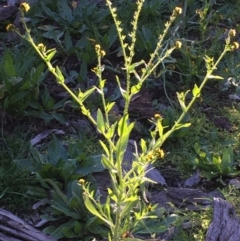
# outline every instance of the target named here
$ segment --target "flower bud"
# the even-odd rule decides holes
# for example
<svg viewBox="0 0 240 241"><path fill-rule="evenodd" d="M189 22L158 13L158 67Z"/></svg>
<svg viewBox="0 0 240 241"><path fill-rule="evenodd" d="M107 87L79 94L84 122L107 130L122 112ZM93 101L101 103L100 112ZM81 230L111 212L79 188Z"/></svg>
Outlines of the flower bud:
<svg viewBox="0 0 240 241"><path fill-rule="evenodd" d="M20 4L20 8L21 8L23 12L28 12L30 9L30 7L28 3L22 3Z"/></svg>

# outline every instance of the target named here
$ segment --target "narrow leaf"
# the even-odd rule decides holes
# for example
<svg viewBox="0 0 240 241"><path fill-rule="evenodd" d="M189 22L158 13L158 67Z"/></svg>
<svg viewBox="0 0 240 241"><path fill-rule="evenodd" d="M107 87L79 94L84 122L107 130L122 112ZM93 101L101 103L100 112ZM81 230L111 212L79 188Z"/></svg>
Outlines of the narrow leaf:
<svg viewBox="0 0 240 241"><path fill-rule="evenodd" d="M83 196L84 200L84 202L88 210L94 215L98 217L108 225L111 227L114 227L113 223L104 218L97 210L87 195L88 194L84 194Z"/></svg>

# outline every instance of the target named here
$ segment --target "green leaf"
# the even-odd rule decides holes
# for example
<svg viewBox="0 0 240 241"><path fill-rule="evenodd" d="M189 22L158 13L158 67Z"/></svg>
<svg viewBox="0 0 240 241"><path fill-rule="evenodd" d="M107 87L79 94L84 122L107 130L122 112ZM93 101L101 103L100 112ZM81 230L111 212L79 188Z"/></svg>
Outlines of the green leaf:
<svg viewBox="0 0 240 241"><path fill-rule="evenodd" d="M32 75L33 84L40 84L45 74L43 74L45 66L42 62L41 64L39 64L35 71Z"/></svg>
<svg viewBox="0 0 240 241"><path fill-rule="evenodd" d="M118 124L118 132L119 138L116 144L116 154L118 159L121 159L122 157L122 156L126 150L128 144L129 138L129 136L134 126L134 122L128 125L128 119L129 121L128 115L124 115L120 120Z"/></svg>
<svg viewBox="0 0 240 241"><path fill-rule="evenodd" d="M223 80L224 78L220 76L212 75L208 75L208 77L207 75L208 79L212 79Z"/></svg>
<svg viewBox="0 0 240 241"><path fill-rule="evenodd" d="M136 94L140 91L142 84L140 81L138 84L132 86L131 89L131 93L132 95Z"/></svg>
<svg viewBox="0 0 240 241"><path fill-rule="evenodd" d="M200 95L200 90L196 84L194 84L194 87L192 91L194 97L199 97Z"/></svg>
<svg viewBox="0 0 240 241"><path fill-rule="evenodd" d="M60 17L68 22L68 24L72 23L73 19L72 9L69 7L68 3L69 2L64 0L61 0L57 1L58 10L59 10Z"/></svg>
<svg viewBox="0 0 240 241"><path fill-rule="evenodd" d="M88 210L94 215L99 218L103 221L110 227L114 227L114 224L106 219L99 213L95 207L92 202L87 195L88 194L84 194L83 197L84 198L84 202Z"/></svg>
<svg viewBox="0 0 240 241"><path fill-rule="evenodd" d="M68 157L68 154L66 150L63 146L61 142L55 137L57 136L53 136L53 138L50 142L48 146L48 152L47 150L48 155L47 158L49 163L56 165L60 159L67 161Z"/></svg>
<svg viewBox="0 0 240 241"><path fill-rule="evenodd" d="M105 132L106 127L105 129L105 123L102 112L98 107L97 114L97 127L99 132L104 134Z"/></svg>
<svg viewBox="0 0 240 241"><path fill-rule="evenodd" d="M76 163L75 161L68 160L64 165L62 169L60 174L64 179L65 183L67 183L70 179L72 175L76 173L77 168Z"/></svg>
<svg viewBox="0 0 240 241"><path fill-rule="evenodd" d="M47 59L45 60L50 62L51 60L55 55L57 51L55 50L57 49L52 49L47 51L48 54L46 58Z"/></svg>
<svg viewBox="0 0 240 241"><path fill-rule="evenodd" d="M115 132L115 129L117 125L117 122L115 122L115 123L111 125L109 129L108 129L106 134L105 132L106 138L110 139L114 136Z"/></svg>
<svg viewBox="0 0 240 241"><path fill-rule="evenodd" d="M177 130L182 128L186 128L192 125L190 124L192 123L185 123L181 124L181 123L177 125L174 130Z"/></svg>
<svg viewBox="0 0 240 241"><path fill-rule="evenodd" d="M44 179L44 180L51 185L59 196L60 197L61 197L64 202L67 203L67 198L66 197L59 188L54 181L48 178Z"/></svg>
<svg viewBox="0 0 240 241"><path fill-rule="evenodd" d="M102 155L102 160L101 158L102 164L106 169L111 170L111 172L116 173L117 173L117 172L116 168L108 158L104 155Z"/></svg>
<svg viewBox="0 0 240 241"><path fill-rule="evenodd" d="M8 50L4 55L3 60L4 58L4 69L5 73L9 76L7 77L13 77L17 75L16 72L14 65L12 56L10 52Z"/></svg>
<svg viewBox="0 0 240 241"><path fill-rule="evenodd" d="M108 149L105 143L100 140L99 141L107 156L111 155L110 154Z"/></svg>
<svg viewBox="0 0 240 241"><path fill-rule="evenodd" d="M95 90L95 87L93 87L87 90L88 91L82 92L80 91L78 95L78 99L79 97L83 103Z"/></svg>
<svg viewBox="0 0 240 241"><path fill-rule="evenodd" d="M108 194L111 199L112 199L116 204L118 200L116 196L110 188L107 188Z"/></svg>
<svg viewBox="0 0 240 241"><path fill-rule="evenodd" d="M180 104L181 108L183 112L186 112L186 108L185 101L186 97L189 92L189 90L184 93L184 92L179 93L178 91L177 93L177 97Z"/></svg>
<svg viewBox="0 0 240 241"><path fill-rule="evenodd" d="M83 60L82 61L80 69L79 76L78 78L80 78L79 82L80 81L86 81L88 70L88 66L87 61Z"/></svg>
<svg viewBox="0 0 240 241"><path fill-rule="evenodd" d="M115 104L115 102L110 102L112 103L107 103L106 106L106 112L109 113L109 112L113 107Z"/></svg>
<svg viewBox="0 0 240 241"><path fill-rule="evenodd" d="M65 79L61 71L57 65L56 67L56 73L58 77L57 78L58 82L61 84L65 82Z"/></svg>
<svg viewBox="0 0 240 241"><path fill-rule="evenodd" d="M146 153L147 152L147 148L146 141L143 139L140 140L140 145L143 153Z"/></svg>
<svg viewBox="0 0 240 241"><path fill-rule="evenodd" d="M9 101L9 105L13 105L13 104L18 102L24 98L28 93L28 91L23 91L18 93L17 93L10 96Z"/></svg>
<svg viewBox="0 0 240 241"><path fill-rule="evenodd" d="M77 221L76 221L74 225L74 232L78 235L82 233L84 226L83 224Z"/></svg>
<svg viewBox="0 0 240 241"><path fill-rule="evenodd" d="M73 46L72 40L70 35L69 30L66 30L64 37L64 44L67 51L68 53L70 51Z"/></svg>
<svg viewBox="0 0 240 241"><path fill-rule="evenodd" d="M133 73L136 67L140 66L141 65L145 64L144 60L142 60L140 61L135 63L128 67L129 73Z"/></svg>

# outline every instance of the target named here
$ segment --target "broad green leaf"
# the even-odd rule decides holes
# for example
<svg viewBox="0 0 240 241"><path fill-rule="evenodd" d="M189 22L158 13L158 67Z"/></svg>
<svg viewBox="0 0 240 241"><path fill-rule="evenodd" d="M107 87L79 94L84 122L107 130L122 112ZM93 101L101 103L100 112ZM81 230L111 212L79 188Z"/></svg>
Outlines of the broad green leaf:
<svg viewBox="0 0 240 241"><path fill-rule="evenodd" d="M68 24L71 24L73 20L73 17L72 10L69 5L68 2L69 1L59 0L57 2L57 4L58 8L60 16L60 17L68 22Z"/></svg>
<svg viewBox="0 0 240 241"><path fill-rule="evenodd" d="M53 136L53 138L50 142L48 146L48 156L47 158L49 163L56 165L60 159L67 161L68 157L68 155L67 151L62 144L56 137L57 136Z"/></svg>
<svg viewBox="0 0 240 241"><path fill-rule="evenodd" d="M59 196L60 197L61 197L64 202L67 203L68 202L66 197L59 188L54 181L48 178L45 178L47 179L43 179L52 186Z"/></svg>
<svg viewBox="0 0 240 241"><path fill-rule="evenodd" d="M17 93L10 96L9 101L9 105L13 105L14 103L18 102L24 98L28 93L28 91L23 91L18 93Z"/></svg>
<svg viewBox="0 0 240 241"><path fill-rule="evenodd" d="M7 77L13 77L17 75L14 65L13 61L13 57L9 51L7 51L4 55L4 69L5 73L9 76Z"/></svg>
<svg viewBox="0 0 240 241"><path fill-rule="evenodd" d="M58 16L57 12L54 12L50 10L47 6L47 3L45 3L41 1L40 0L41 7L45 13L57 22L59 21L59 14Z"/></svg>
<svg viewBox="0 0 240 241"><path fill-rule="evenodd" d="M76 211L72 211L72 210L68 208L63 206L64 205L58 205L56 204L56 200L54 200L54 204L53 204L50 206L64 214L65 216L70 217L76 220L81 219L81 214L80 214Z"/></svg>
<svg viewBox="0 0 240 241"><path fill-rule="evenodd" d="M45 66L42 62L41 64L39 64L35 71L32 75L33 84L40 84L45 74L43 74Z"/></svg>
<svg viewBox="0 0 240 241"><path fill-rule="evenodd" d="M81 223L77 221L76 221L74 225L74 232L79 235L81 234L81 233L84 229L84 225Z"/></svg>
<svg viewBox="0 0 240 241"><path fill-rule="evenodd" d="M51 116L60 123L64 125L66 124L66 122L63 114L53 112L52 111Z"/></svg>
<svg viewBox="0 0 240 241"><path fill-rule="evenodd" d="M73 161L68 160L64 165L62 169L60 174L64 179L64 180L66 184L74 173L75 175L77 168L76 163L77 162Z"/></svg>
<svg viewBox="0 0 240 241"><path fill-rule="evenodd" d="M53 98L49 96L49 97L46 102L43 103L44 107L45 107L46 111L52 111L52 110L54 106L55 102Z"/></svg>
<svg viewBox="0 0 240 241"><path fill-rule="evenodd" d="M68 53L70 51L73 46L72 40L70 35L69 30L66 30L64 37L64 44L67 51Z"/></svg>

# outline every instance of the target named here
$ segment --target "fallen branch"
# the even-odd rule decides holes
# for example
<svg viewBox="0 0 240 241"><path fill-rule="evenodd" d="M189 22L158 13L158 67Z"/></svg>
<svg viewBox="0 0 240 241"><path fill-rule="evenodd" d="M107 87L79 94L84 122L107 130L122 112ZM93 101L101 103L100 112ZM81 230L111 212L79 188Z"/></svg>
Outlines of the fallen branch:
<svg viewBox="0 0 240 241"><path fill-rule="evenodd" d="M5 240L12 241L57 241L51 237L50 237L38 230L34 228L26 222L10 212L0 208L0 241L7 241Z"/></svg>

